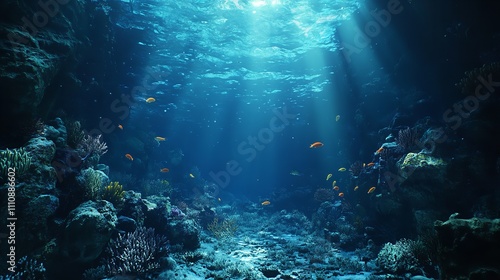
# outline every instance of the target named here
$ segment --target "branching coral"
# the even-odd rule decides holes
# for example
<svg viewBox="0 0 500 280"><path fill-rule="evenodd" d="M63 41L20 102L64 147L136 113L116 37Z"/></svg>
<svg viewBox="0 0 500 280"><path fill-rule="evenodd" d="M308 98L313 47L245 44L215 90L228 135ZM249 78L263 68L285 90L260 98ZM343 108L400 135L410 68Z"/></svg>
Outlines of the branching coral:
<svg viewBox="0 0 500 280"><path fill-rule="evenodd" d="M224 239L232 237L235 233L237 229L238 228L235 220L231 219L225 219L221 222L220 223L218 218L214 218L214 219L207 227L210 232L218 239Z"/></svg>
<svg viewBox="0 0 500 280"><path fill-rule="evenodd" d="M12 150L7 149L0 152L0 176L5 179L7 176L9 171L12 171L19 175L25 173L29 168L31 164L31 158L29 152L26 152L24 148L20 148Z"/></svg>
<svg viewBox="0 0 500 280"><path fill-rule="evenodd" d="M82 130L81 125L79 121L67 121L66 125L67 131L67 144L72 148L77 148L78 146L82 141L85 135L84 131Z"/></svg>
<svg viewBox="0 0 500 280"><path fill-rule="evenodd" d="M123 186L118 183L120 182L112 182L102 190L101 194L101 198L110 202L116 207L120 205L123 202L124 194Z"/></svg>
<svg viewBox="0 0 500 280"><path fill-rule="evenodd" d="M87 168L89 169L86 169L81 172L84 180L84 195L86 199L93 200L97 199L102 188L103 183L101 179L101 177L98 173L98 172L91 168Z"/></svg>
<svg viewBox="0 0 500 280"><path fill-rule="evenodd" d="M168 243L165 237L154 233L154 228L147 228L141 227L132 232L119 235L117 239L111 241L106 250L109 255L106 262L107 271L112 275L125 274L130 274L137 275L152 271L160 267L159 260L168 253Z"/></svg>
<svg viewBox="0 0 500 280"><path fill-rule="evenodd" d="M159 195L170 196L173 190L173 187L168 180L156 179L154 180L145 180L142 185L142 189L144 190L144 194L147 195Z"/></svg>
<svg viewBox="0 0 500 280"><path fill-rule="evenodd" d="M0 279L11 280L34 279L40 280L47 279L45 274L46 270L43 263L39 262L35 259L25 256L20 258L16 266L16 272L12 274L5 276L0 275Z"/></svg>
<svg viewBox="0 0 500 280"><path fill-rule="evenodd" d="M108 148L105 142L101 139L102 135L98 135L94 137L90 135L85 135L78 145L78 148L83 151L84 157L86 157L90 155L94 155L101 156L106 153Z"/></svg>
<svg viewBox="0 0 500 280"><path fill-rule="evenodd" d="M403 274L409 272L416 271L418 267L419 261L416 256L415 250L421 246L418 242L421 241L415 241L407 239L401 239L394 244L390 243L386 243L379 253L376 260L378 266L383 270L392 273L396 273Z"/></svg>
<svg viewBox="0 0 500 280"><path fill-rule="evenodd" d="M418 132L413 128L407 128L405 129L399 130L398 135L396 139L396 144L404 151L402 152L407 152L411 151L416 147L418 146Z"/></svg>

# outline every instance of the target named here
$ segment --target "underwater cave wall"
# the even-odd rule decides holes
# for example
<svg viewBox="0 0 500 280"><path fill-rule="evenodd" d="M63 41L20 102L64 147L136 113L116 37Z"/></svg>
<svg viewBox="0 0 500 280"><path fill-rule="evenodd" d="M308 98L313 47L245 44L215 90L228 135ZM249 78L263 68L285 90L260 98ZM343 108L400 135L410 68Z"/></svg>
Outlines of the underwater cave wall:
<svg viewBox="0 0 500 280"><path fill-rule="evenodd" d="M89 31L89 13L85 10L89 9L90 2L82 0L54 0L24 1L9 0L0 2L0 28L1 32L0 43L0 116L10 122L3 122L1 129L4 133L4 137L12 143L13 133L19 132L19 127L36 116L38 107L43 99L46 89L58 73L69 70L78 60L78 55L88 44L86 39ZM3 147L10 144L0 142Z"/></svg>

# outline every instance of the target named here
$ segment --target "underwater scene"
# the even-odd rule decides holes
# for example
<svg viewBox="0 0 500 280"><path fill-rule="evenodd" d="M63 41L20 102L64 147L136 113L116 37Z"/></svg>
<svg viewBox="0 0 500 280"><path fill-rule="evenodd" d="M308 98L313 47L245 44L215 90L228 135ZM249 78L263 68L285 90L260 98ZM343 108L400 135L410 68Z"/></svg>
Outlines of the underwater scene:
<svg viewBox="0 0 500 280"><path fill-rule="evenodd" d="M0 279L31 280L94 280L101 279L258 280L395 279L422 280L500 279L500 1L460 0L68 0L3 0L0 4Z"/></svg>

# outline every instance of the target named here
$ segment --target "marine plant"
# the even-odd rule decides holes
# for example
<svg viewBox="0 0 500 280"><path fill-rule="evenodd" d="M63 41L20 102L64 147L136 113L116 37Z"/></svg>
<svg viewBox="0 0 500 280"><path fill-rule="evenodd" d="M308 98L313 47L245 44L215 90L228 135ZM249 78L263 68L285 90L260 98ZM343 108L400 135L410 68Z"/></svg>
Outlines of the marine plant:
<svg viewBox="0 0 500 280"><path fill-rule="evenodd" d="M173 190L173 187L168 180L160 179L157 179L153 180L147 180L143 182L142 188L144 192L145 195L161 195L170 196Z"/></svg>
<svg viewBox="0 0 500 280"><path fill-rule="evenodd" d="M159 260L168 254L168 243L166 237L156 234L153 228L138 227L135 231L124 234L119 234L118 237L110 242L106 250L108 257L106 260L106 266L107 270L110 275L127 274L138 275L158 269L160 266Z"/></svg>
<svg viewBox="0 0 500 280"><path fill-rule="evenodd" d="M101 156L106 153L108 148L105 142L101 139L102 135L93 136L89 135L85 135L82 139L78 145L78 149L82 152L85 158L92 155L96 155L100 157Z"/></svg>
<svg viewBox="0 0 500 280"><path fill-rule="evenodd" d="M103 183L100 176L97 171L91 168L87 168L89 169L86 169L81 172L83 177L84 183L84 193L85 199L92 200L98 199L100 193L102 188Z"/></svg>
<svg viewBox="0 0 500 280"><path fill-rule="evenodd" d="M418 141L419 135L416 129L415 128L411 128L407 127L409 128L399 130L398 135L399 136L395 139L396 143L400 149L404 152L414 151L418 146Z"/></svg>
<svg viewBox="0 0 500 280"><path fill-rule="evenodd" d="M226 239L232 237L235 233L238 227L235 220L233 219L224 219L221 223L217 217L215 217L212 222L208 224L207 228L214 236L215 237L220 240L222 239Z"/></svg>
<svg viewBox="0 0 500 280"><path fill-rule="evenodd" d="M478 86L483 84L481 80L486 81L490 80L497 81L500 76L500 62L494 62L485 64L478 68L473 69L469 71L465 72L465 76L455 85L461 89L462 94L467 95L474 94Z"/></svg>
<svg viewBox="0 0 500 280"><path fill-rule="evenodd" d="M12 274L3 276L4 275L0 275L0 280L16 280L33 279L42 280L47 279L45 274L46 270L43 263L38 261L33 258L28 258L27 256L23 256L18 260L16 267L16 272Z"/></svg>
<svg viewBox="0 0 500 280"><path fill-rule="evenodd" d="M110 182L110 184L104 188L101 192L101 198L110 202L116 207L120 206L120 205L123 201L125 191L123 190L123 186L118 183L120 182Z"/></svg>
<svg viewBox="0 0 500 280"><path fill-rule="evenodd" d="M83 139L85 135L84 131L82 130L81 123L78 121L66 121L67 137L67 144L72 148L76 149Z"/></svg>
<svg viewBox="0 0 500 280"><path fill-rule="evenodd" d="M12 150L8 149L0 151L0 176L5 179L7 177L10 167L18 175L25 173L29 168L31 164L31 157L29 153L23 147L18 149L14 149Z"/></svg>
<svg viewBox="0 0 500 280"><path fill-rule="evenodd" d="M421 241L416 241L408 239L401 239L394 244L390 243L386 243L378 254L376 261L377 264L383 271L396 274L404 274L408 272L414 272L418 270L419 261L415 253L415 249L422 246L416 243Z"/></svg>

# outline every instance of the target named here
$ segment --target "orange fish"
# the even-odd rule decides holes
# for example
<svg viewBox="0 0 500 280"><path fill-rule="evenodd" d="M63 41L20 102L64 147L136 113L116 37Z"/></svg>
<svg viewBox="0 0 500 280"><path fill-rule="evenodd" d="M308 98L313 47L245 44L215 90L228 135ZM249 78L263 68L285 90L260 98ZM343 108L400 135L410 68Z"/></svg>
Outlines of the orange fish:
<svg viewBox="0 0 500 280"><path fill-rule="evenodd" d="M134 160L132 156L129 154L125 154L125 157L130 160L133 161Z"/></svg>
<svg viewBox="0 0 500 280"><path fill-rule="evenodd" d="M119 129L123 130L123 127L120 123L118 126Z"/></svg>
<svg viewBox="0 0 500 280"><path fill-rule="evenodd" d="M335 186L332 188L336 191L339 191L339 186Z"/></svg>
<svg viewBox="0 0 500 280"><path fill-rule="evenodd" d="M318 148L324 146L324 144L320 142L315 142L311 144L310 147L311 148Z"/></svg>
<svg viewBox="0 0 500 280"><path fill-rule="evenodd" d="M341 192L337 195L340 197L344 197L344 193L342 192Z"/></svg>
<svg viewBox="0 0 500 280"><path fill-rule="evenodd" d="M354 189L354 191L357 191L359 187L357 186L355 186Z"/></svg>
<svg viewBox="0 0 500 280"><path fill-rule="evenodd" d="M170 171L169 168L162 168L161 167L160 172L165 173Z"/></svg>
<svg viewBox="0 0 500 280"><path fill-rule="evenodd" d="M263 206L266 206L271 204L272 203L268 200L264 201L260 204Z"/></svg>
<svg viewBox="0 0 500 280"><path fill-rule="evenodd" d="M150 97L146 99L147 104L148 103L152 103L156 101L156 99L152 97Z"/></svg>
<svg viewBox="0 0 500 280"><path fill-rule="evenodd" d="M371 162L366 165L367 167L371 167L375 165L375 163L373 162Z"/></svg>
<svg viewBox="0 0 500 280"><path fill-rule="evenodd" d="M371 187L368 191L367 193L369 194L375 191L376 187Z"/></svg>
<svg viewBox="0 0 500 280"><path fill-rule="evenodd" d="M166 139L167 138L157 136L156 138L155 136L155 140L160 141L165 141Z"/></svg>
<svg viewBox="0 0 500 280"><path fill-rule="evenodd" d="M374 153L376 154L380 154L384 149L385 148L381 147Z"/></svg>

